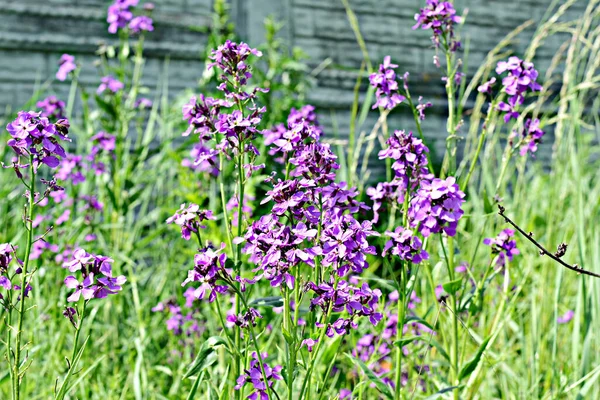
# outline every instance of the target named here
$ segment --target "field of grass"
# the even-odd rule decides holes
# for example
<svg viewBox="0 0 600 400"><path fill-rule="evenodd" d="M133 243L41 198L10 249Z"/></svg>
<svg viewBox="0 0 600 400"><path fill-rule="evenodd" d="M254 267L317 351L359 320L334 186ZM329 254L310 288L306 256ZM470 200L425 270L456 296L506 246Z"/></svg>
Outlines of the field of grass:
<svg viewBox="0 0 600 400"><path fill-rule="evenodd" d="M0 135L0 225L0 241L13 246L0 248L0 277L12 280L7 286L0 283L0 399L361 399L599 399L600 391L600 281L595 275L600 274L600 96L600 1L590 0L585 12L570 21L564 16L573 2L552 2L525 54L509 54L507 46L524 25L497 44L473 76L447 80L448 128L444 160L423 160L423 167L437 178L408 168L403 196L385 196L378 220L374 218L372 188L381 182L394 182L394 159L386 158L387 176L367 176L368 160L400 129L423 135L416 94L403 87L402 71L395 71L403 106L415 113L413 126L387 126L390 110L378 103L377 85L369 86L363 103L359 94L382 61L372 59L361 68L349 131L338 136L319 126L311 109L303 107L311 82L300 49L289 49L276 37L277 23L268 21L268 41L254 55L234 47L244 64L234 63L223 73L224 60L203 76L201 87L173 96L166 78L155 83L156 97L140 102L149 89L142 86L144 33L132 34L133 28L118 27L119 45L100 54L99 73L124 83L121 89L100 91L77 82L78 67L68 73L72 88L61 115L70 121L68 151L58 167L18 168L23 180L11 166L15 154L9 130ZM532 62L543 41L559 33L569 38L555 55L551 69L539 73L540 90L527 90L518 117L506 122L498 104L511 96L496 65L512 56ZM426 232L410 211L428 182L454 177L464 198L456 232ZM80 279L82 271L64 268L78 249L112 258L112 277L124 275L127 281L107 297L67 301L73 290L64 284L68 274ZM260 218L276 213L282 226L269 246L285 248L273 269L266 268L257 248L248 247L257 231ZM331 282L332 292L340 292L346 279L354 297L365 282L376 294L374 304L347 302L340 310L332 303L317 304L317 286ZM383 251L395 228L410 229L429 256L423 262ZM166 223L183 202L214 213L186 241L177 223ZM455 78L465 51L452 49L454 23L443 20L439 49L443 74ZM227 47L211 52L229 39L241 43L231 31L224 2L216 0L214 24L206 54L231 55ZM228 262L212 261L217 279L197 278L181 287L198 258L222 248ZM544 142L553 141L550 162L541 162L530 152L519 151L533 142L526 120L539 120ZM483 243L506 229L517 230L506 217L522 230L513 236L519 255ZM209 123L193 120L184 110L205 103L200 94L232 102L219 108L208 103ZM272 196L277 179L302 186L303 201ZM323 203L336 181L358 189L332 206ZM282 132L300 132L301 139L290 152L281 151ZM367 54L355 14L343 0L359 48ZM37 102L51 94L45 85L22 110L43 109ZM221 128L235 112L258 121ZM330 335L326 328L338 320L352 321L353 327ZM303 227L314 232L286 246L280 244ZM64 191L46 190L41 180L56 176ZM362 272L342 249L366 256ZM494 76L497 80L490 94L477 88ZM331 147L337 167L321 159ZM255 351L269 353L261 364L253 359ZM224 288L211 301L208 294L217 284ZM274 269L284 277L280 285L270 278ZM18 161L25 165L37 155L26 153ZM246 83L241 76L247 66L254 76ZM379 117L375 126L365 126L368 115ZM209 286L204 297L188 289ZM334 235L341 225L353 238ZM350 248L367 240L372 250ZM33 200L24 195L28 188L40 195ZM372 306L382 320L369 321ZM24 282L32 287L23 304ZM67 306L78 309L70 322ZM197 162L199 154L219 149ZM251 309L261 314L252 324ZM286 203L281 213L273 205ZM269 93L252 90L269 87ZM272 386L262 386L265 376Z"/></svg>

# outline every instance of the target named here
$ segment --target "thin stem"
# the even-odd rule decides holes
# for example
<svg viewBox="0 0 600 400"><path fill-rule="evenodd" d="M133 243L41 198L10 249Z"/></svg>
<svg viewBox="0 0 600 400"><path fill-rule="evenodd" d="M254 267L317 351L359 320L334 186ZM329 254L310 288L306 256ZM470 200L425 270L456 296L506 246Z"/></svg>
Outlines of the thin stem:
<svg viewBox="0 0 600 400"><path fill-rule="evenodd" d="M20 297L18 325L16 336L15 358L13 368L13 399L20 400L20 383L21 379L19 370L20 362L22 333L25 309L25 297L27 284L27 279L30 255L33 242L33 224L34 214L33 210L35 201L35 181L36 173L34 165L34 157L30 154L30 179L29 204L25 222L27 226L27 241L25 259L22 273Z"/></svg>

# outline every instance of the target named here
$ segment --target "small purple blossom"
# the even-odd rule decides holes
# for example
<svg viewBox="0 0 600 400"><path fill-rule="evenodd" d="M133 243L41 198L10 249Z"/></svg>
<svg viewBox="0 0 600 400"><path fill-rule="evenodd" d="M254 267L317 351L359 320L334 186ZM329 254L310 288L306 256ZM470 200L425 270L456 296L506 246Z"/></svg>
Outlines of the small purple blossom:
<svg viewBox="0 0 600 400"><path fill-rule="evenodd" d="M56 96L50 96L36 103L36 107L42 110L40 115L49 119L56 120L65 119L65 103L57 98Z"/></svg>
<svg viewBox="0 0 600 400"><path fill-rule="evenodd" d="M102 78L99 86L97 90L97 94L104 94L107 90L113 94L118 92L124 88L124 84L118 80L111 75L109 75Z"/></svg>
<svg viewBox="0 0 600 400"><path fill-rule="evenodd" d="M282 380L281 372L282 368L281 366L276 366L272 368L266 363L267 353L264 353L260 355L265 374L263 375L257 353L252 353L252 358L249 369L246 369L242 375L237 380L236 390L240 390L246 383L252 384L254 390L247 398L250 400L268 400L269 398L268 392L276 380Z"/></svg>
<svg viewBox="0 0 600 400"><path fill-rule="evenodd" d="M496 263L496 267L503 267L507 261L512 261L514 256L520 254L516 244L516 241L511 238L514 236L515 231L511 229L504 229L494 238L486 238L483 242L484 244L492 247L492 253L498 255Z"/></svg>
<svg viewBox="0 0 600 400"><path fill-rule="evenodd" d="M59 68L56 77L59 81L65 81L69 73L73 72L77 68L74 56L67 54L63 54L59 61Z"/></svg>
<svg viewBox="0 0 600 400"><path fill-rule="evenodd" d="M175 223L177 225L181 227L182 237L186 240L190 240L191 233L198 233L200 228L205 230L206 226L200 224L206 220L214 220L215 218L211 210L201 210L199 206L192 203L187 207L184 202L177 212L166 220L167 224Z"/></svg>
<svg viewBox="0 0 600 400"><path fill-rule="evenodd" d="M133 33L138 34L143 31L150 32L154 30L153 21L151 17L145 16L137 16L132 19L129 23L129 28Z"/></svg>
<svg viewBox="0 0 600 400"><path fill-rule="evenodd" d="M557 318L557 323L560 324L565 324L570 322L573 318L575 314L574 315L574 311L570 310L568 310L562 315Z"/></svg>
<svg viewBox="0 0 600 400"><path fill-rule="evenodd" d="M411 230L398 226L394 232L386 232L386 236L392 238L385 245L382 255L385 256L388 251L392 254L398 256L402 260L417 264L424 260L427 260L429 257L428 253L422 248L422 242L418 237L414 236Z"/></svg>

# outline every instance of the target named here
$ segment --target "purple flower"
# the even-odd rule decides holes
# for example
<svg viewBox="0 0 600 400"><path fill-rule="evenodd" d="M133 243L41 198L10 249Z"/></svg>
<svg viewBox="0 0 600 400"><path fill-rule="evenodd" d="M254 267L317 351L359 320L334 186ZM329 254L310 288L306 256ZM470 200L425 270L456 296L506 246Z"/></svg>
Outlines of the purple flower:
<svg viewBox="0 0 600 400"><path fill-rule="evenodd" d="M409 209L409 218L411 227L415 227L426 237L433 233L438 233L443 231L450 236L455 236L458 222L464 213L461 206L464 201L465 194L461 191L456 183L454 177L449 177L444 180L436 178L430 181L426 180L421 181L420 186L415 195L411 201Z"/></svg>
<svg viewBox="0 0 600 400"><path fill-rule="evenodd" d="M152 108L153 104L152 100L143 97L138 99L137 99L134 105L135 108L142 109L147 109Z"/></svg>
<svg viewBox="0 0 600 400"><path fill-rule="evenodd" d="M498 74L508 72L507 76L503 78L502 83L504 92L509 96L508 103L504 102L498 103L497 109L506 113L503 120L507 123L512 118L517 119L520 114L517 109L523 103L525 95L527 91L536 92L542 89L541 85L536 82L538 74L534 67L533 63L524 61L514 56L505 61L498 62L496 70Z"/></svg>
<svg viewBox="0 0 600 400"><path fill-rule="evenodd" d="M539 119L527 119L524 125L524 128L521 133L520 142L520 155L523 156L529 153L533 154L537 151L538 145L541 141L542 137L544 136L545 132L540 129L540 123ZM512 141L516 135L514 131L510 138Z"/></svg>
<svg viewBox="0 0 600 400"><path fill-rule="evenodd" d="M67 54L63 54L59 61L59 68L56 77L59 81L65 81L69 73L75 70L76 68L75 60L74 56Z"/></svg>
<svg viewBox="0 0 600 400"><path fill-rule="evenodd" d="M391 254L396 255L402 260L411 262L417 264L424 260L427 260L429 257L428 253L422 248L422 242L418 237L414 236L411 230L398 226L394 232L386 232L386 236L392 238L385 245L382 255L385 256L387 252L391 249Z"/></svg>
<svg viewBox="0 0 600 400"><path fill-rule="evenodd" d="M251 400L268 400L269 398L267 392L273 385L275 380L282 380L281 372L282 368L281 366L276 366L272 368L265 361L268 355L264 353L260 355L265 372L264 377L261 369L257 353L253 351L249 369L246 369L242 375L237 380L236 390L240 390L246 383L252 384L254 390L247 398Z"/></svg>
<svg viewBox="0 0 600 400"><path fill-rule="evenodd" d="M177 225L181 227L182 237L186 240L190 240L191 233L198 233L200 229L204 229L207 227L200 223L206 220L214 220L215 218L211 210L201 210L198 205L191 203L187 208L184 202L177 212L166 220L167 224L175 223Z"/></svg>
<svg viewBox="0 0 600 400"><path fill-rule="evenodd" d="M216 284L220 280L231 281L229 273L225 268L225 263L227 259L227 255L223 251L224 247L224 243L217 252L210 248L201 249L194 257L194 268L188 271L188 275L182 284L182 287L192 282L198 282L201 284L195 290L193 294L194 298L200 300L204 298L209 290L208 302L212 302L216 299L217 293L225 293L227 290L227 286Z"/></svg>
<svg viewBox="0 0 600 400"><path fill-rule="evenodd" d="M220 45L216 50L212 51L212 54L209 58L213 61L207 65L208 69L215 67L219 68L225 75L230 77L236 85L246 85L248 79L252 76L247 60L250 55L261 57L262 53L256 49L252 48L243 42L237 43L227 40L224 44Z"/></svg>
<svg viewBox="0 0 600 400"><path fill-rule="evenodd" d="M347 282L342 280L336 284L332 278L329 282L323 282L318 285L312 282L307 283L307 290L313 291L314 295L309 307L311 311L318 307L325 313L331 308L331 311L336 313L346 311L350 317L344 318L339 318L333 323L326 324L326 335L332 337L334 334L343 335L348 333L350 329L356 329L358 325L356 319L362 317L366 317L375 326L383 317L381 313L377 312L377 305L381 296L379 289L371 290L366 282L360 287L352 286Z"/></svg>
<svg viewBox="0 0 600 400"><path fill-rule="evenodd" d="M412 27L416 30L419 26L423 29L430 29L433 31L432 42L437 47L444 46L453 52L459 49L461 45L454 37L454 25L462 23L462 18L457 15L452 3L438 0L427 0L426 8L420 8L420 13L415 14L416 24Z"/></svg>
<svg viewBox="0 0 600 400"><path fill-rule="evenodd" d="M379 152L379 159L384 159L389 158L394 160L392 167L395 173L395 177L400 181L400 188L405 189L410 185L412 190L416 187L420 180L429 177L427 166L428 162L427 157L429 150L422 140L414 137L411 131L407 134L404 130L395 130L386 142L389 147ZM403 201L403 197L400 201Z"/></svg>
<svg viewBox="0 0 600 400"><path fill-rule="evenodd" d="M109 23L108 31L113 34L117 33L117 29L124 29L133 18L133 14L130 9L138 4L138 0L115 0L113 4L108 8L107 22Z"/></svg>
<svg viewBox="0 0 600 400"><path fill-rule="evenodd" d="M497 78L493 77L491 79L481 85L477 87L478 92L482 93L486 93L491 94L492 92L492 87L495 83Z"/></svg>
<svg viewBox="0 0 600 400"><path fill-rule="evenodd" d="M2 287L7 290L10 290L12 287L11 280L10 282L9 278L3 275L0 275L0 287Z"/></svg>
<svg viewBox="0 0 600 400"><path fill-rule="evenodd" d="M109 75L102 78L99 86L97 90L97 94L102 94L108 90L114 94L118 92L124 88L124 84L118 80L111 75Z"/></svg>
<svg viewBox="0 0 600 400"><path fill-rule="evenodd" d="M511 239L514 235L514 230L510 229L505 229L500 232L496 238L486 238L483 242L484 244L492 247L492 253L498 255L496 263L496 267L503 267L507 260L512 262L514 255L521 254L516 245L516 241Z"/></svg>
<svg viewBox="0 0 600 400"><path fill-rule="evenodd" d="M80 272L83 278L81 282L73 275L68 276L65 280L65 285L70 289L78 289L68 299L69 302L77 302L82 295L85 300L104 298L121 290L121 286L126 282L126 278L122 276L113 277L112 268L113 259L100 255L89 254L84 249L78 249L71 254L72 260L63 262L63 267L67 268L72 272Z"/></svg>
<svg viewBox="0 0 600 400"><path fill-rule="evenodd" d="M573 319L574 315L574 313L572 310L568 310L563 315L558 317L557 319L557 323L560 324L565 324L569 322Z"/></svg>
<svg viewBox="0 0 600 400"><path fill-rule="evenodd" d="M302 347L306 346L309 352L311 352L313 351L313 347L317 344L319 340L317 339L307 338L309 339L304 339L301 344L301 348Z"/></svg>
<svg viewBox="0 0 600 400"><path fill-rule="evenodd" d="M49 96L43 100L36 103L36 108L42 109L40 116L55 120L65 119L65 103L59 100L54 96Z"/></svg>
<svg viewBox="0 0 600 400"><path fill-rule="evenodd" d="M9 243L0 244L0 274L5 273L8 269L9 264L13 260L15 253L15 248Z"/></svg>
<svg viewBox="0 0 600 400"><path fill-rule="evenodd" d="M339 165L336 162L337 157L332 152L329 144L323 144L316 142L302 147L290 160L291 164L297 166L291 175L297 177L301 176L315 183L320 186L325 185L335 180L335 170L339 169Z"/></svg>
<svg viewBox="0 0 600 400"><path fill-rule="evenodd" d="M390 110L394 108L399 104L405 100L405 97L399 94L398 90L399 88L394 69L398 67L397 65L390 62L390 56L385 56L382 64L381 64L377 73L371 74L369 78L371 86L375 87L377 100L373 107L374 108L381 107Z"/></svg>
<svg viewBox="0 0 600 400"><path fill-rule="evenodd" d="M17 118L7 125L7 130L12 137L7 143L17 155L18 158L22 157L29 158L31 154L34 158L34 167L36 168L41 164L45 164L53 169L58 166L60 162L59 157L66 157L65 149L59 144L59 141L69 141L68 134L69 123L65 120L60 120L53 124L49 122L48 118L40 116L40 113L20 111ZM30 165L22 165L16 160L13 165L19 176L18 168L24 168Z"/></svg>
<svg viewBox="0 0 600 400"><path fill-rule="evenodd" d="M89 300L94 297L95 288L93 287L94 281L94 277L92 272L80 283L74 276L67 276L64 281L66 287L70 289L76 289L76 291L70 295L67 299L68 302L78 302L82 295L85 300Z"/></svg>
<svg viewBox="0 0 600 400"><path fill-rule="evenodd" d="M145 16L137 16L132 19L129 23L129 29L134 33L139 33L143 31L150 32L154 30L153 21L151 17Z"/></svg>

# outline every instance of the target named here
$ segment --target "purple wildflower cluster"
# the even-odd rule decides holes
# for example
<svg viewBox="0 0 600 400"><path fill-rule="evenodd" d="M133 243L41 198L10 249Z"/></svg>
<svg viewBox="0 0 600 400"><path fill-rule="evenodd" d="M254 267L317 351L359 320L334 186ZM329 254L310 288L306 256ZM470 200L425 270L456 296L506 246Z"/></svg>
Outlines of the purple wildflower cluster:
<svg viewBox="0 0 600 400"><path fill-rule="evenodd" d="M188 206L182 204L177 212L165 221L169 224L174 223L181 228L182 238L190 241L191 233L198 234L200 229L204 229L207 227L200 224L206 220L214 220L213 212L209 210L201 210L198 205L192 203Z"/></svg>
<svg viewBox="0 0 600 400"><path fill-rule="evenodd" d="M399 66L391 63L391 56L385 56L382 64L380 64L378 72L371 74L369 78L371 84L376 90L376 102L372 108L381 107L388 110L395 108L399 104L401 103L407 98L399 93L399 88L394 69Z"/></svg>
<svg viewBox="0 0 600 400"><path fill-rule="evenodd" d="M347 334L351 328L356 329L358 326L355 319L358 317L367 317L373 325L377 325L379 321L383 318L382 314L376 311L381 294L379 289L372 290L366 282L361 287L357 287L344 280L337 281L332 277L328 282L324 281L318 285L312 282L307 283L306 289L313 292L314 296L310 304L310 310L314 310L318 306L324 314L331 312L340 313L346 311L348 316L338 318L335 322L327 324L325 334L329 337L333 337L334 334L343 335ZM323 327L318 323L318 327Z"/></svg>
<svg viewBox="0 0 600 400"><path fill-rule="evenodd" d="M72 253L72 259L63 263L63 268L67 268L71 272L75 274L78 270L82 277L78 279L73 275L67 276L64 281L66 288L75 290L67 299L68 302L78 302L82 296L85 301L95 298L106 298L108 295L115 294L121 290L123 285L127 280L125 276L113 276L112 265L114 261L111 258L99 255L90 254L82 249L78 249Z"/></svg>
<svg viewBox="0 0 600 400"><path fill-rule="evenodd" d="M442 231L450 236L455 236L458 222L464 213L461 207L464 202L465 194L461 191L456 183L454 177L449 177L444 180L435 177L432 181L425 180L421 182L420 186L412 200L409 210L409 218L411 226L418 229L418 231L426 237L433 233L438 233Z"/></svg>
<svg viewBox="0 0 600 400"><path fill-rule="evenodd" d="M246 372L237 379L237 384L234 389L239 390L247 383L252 384L254 391L246 398L250 400L268 400L269 398L268 392L276 380L282 380L281 372L282 368L280 365L271 368L266 361L268 354L264 353L260 355L265 374L263 375L257 353L253 351L249 369L248 367L244 372Z"/></svg>
<svg viewBox="0 0 600 400"><path fill-rule="evenodd" d="M113 4L108 7L107 21L109 24L108 32L114 34L120 29L124 29L128 27L132 33L139 33L143 31L147 31L149 32L154 30L153 21L148 15L143 15L135 16L133 12L135 8L138 4L140 0L115 0ZM146 3L143 7L144 11L151 12L154 7L152 3Z"/></svg>
<svg viewBox="0 0 600 400"><path fill-rule="evenodd" d="M19 160L21 156L27 159L33 157L34 168L37 169L40 164L44 164L52 168L56 168L60 162L59 157L66 157L65 149L59 144L59 141L70 141L68 134L69 123L66 119L62 119L52 124L47 117L41 117L41 113L30 111L29 112L19 111L17 119L7 125L7 129L12 137L7 143L17 154L17 161L13 161L13 167L18 176L22 177L19 169L28 168L29 164L22 165Z"/></svg>
<svg viewBox="0 0 600 400"><path fill-rule="evenodd" d="M230 273L225 267L227 258L227 254L223 251L225 246L223 244L220 249L216 251L209 247L200 250L194 257L194 268L188 271L188 275L182 284L183 287L192 282L199 282L200 286L194 288L194 292L191 293L190 297L198 300L202 300L208 295L208 301L213 303L218 293L226 293L228 289L227 285L218 284L219 281L231 282Z"/></svg>
<svg viewBox="0 0 600 400"><path fill-rule="evenodd" d="M65 103L57 98L56 96L50 96L36 103L37 108L42 110L40 115L51 120L58 120L65 119Z"/></svg>
<svg viewBox="0 0 600 400"><path fill-rule="evenodd" d="M251 143L258 132L258 126L261 122L265 108L260 108L254 104L257 91L267 92L267 89L256 88L251 91L246 91L246 86L252 75L248 60L251 55L260 57L262 55L258 50L251 48L246 44L228 41L212 52L210 58L213 62L208 65L208 69L217 68L222 72L219 78L222 82L218 87L227 100L202 96L194 97L183 108L183 118L190 125L183 136L187 136L194 132L199 135L200 142L193 154L196 158L193 164L195 167L200 166L205 170L212 169L213 176L217 174L215 161L220 152L228 157L237 157L243 154L247 154L250 160L249 164L243 166L247 171L247 176L263 166L252 164L258 153L258 149ZM209 141L214 140L216 144L213 148L209 147ZM229 109L235 105L240 106L233 110ZM191 166L189 162L185 163Z"/></svg>
<svg viewBox="0 0 600 400"><path fill-rule="evenodd" d="M446 48L450 51L454 52L461 48L461 43L455 39L454 26L462 22L462 18L457 15L452 3L438 0L427 0L426 7L420 9L419 13L415 14L416 23L413 28L431 29L433 31L432 42L437 48L442 47Z"/></svg>
<svg viewBox="0 0 600 400"><path fill-rule="evenodd" d="M413 236L413 232L398 225L394 232L386 232L386 236L390 237L390 240L386 242L382 255L385 256L388 252L399 257L400 259L417 264L424 260L427 260L429 257L428 253L422 248L422 242L417 236Z"/></svg>
<svg viewBox="0 0 600 400"><path fill-rule="evenodd" d="M497 254L498 256L496 263L496 267L503 267L507 261L512 261L514 256L520 254L520 252L517 247L516 241L511 238L515 235L515 231L511 229L504 229L494 238L487 238L482 242L486 245L491 246L493 254Z"/></svg>
<svg viewBox="0 0 600 400"><path fill-rule="evenodd" d="M496 69L496 74L508 73L508 75L502 79L502 91L508 95L508 102L500 101L497 106L498 110L504 113L504 120L506 124L512 119L517 120L521 115L519 108L524 103L526 92L539 92L543 87L537 82L538 72L534 67L533 63L524 61L515 56L511 56L507 61L498 62ZM527 118L524 123L524 127L513 130L509 138L509 144L512 146L516 140L516 144L520 149L520 155L523 156L529 153L533 154L537 151L537 147L545 133L540 127L540 121L536 119ZM493 77L478 87L478 92L491 94L493 86L497 79Z"/></svg>

